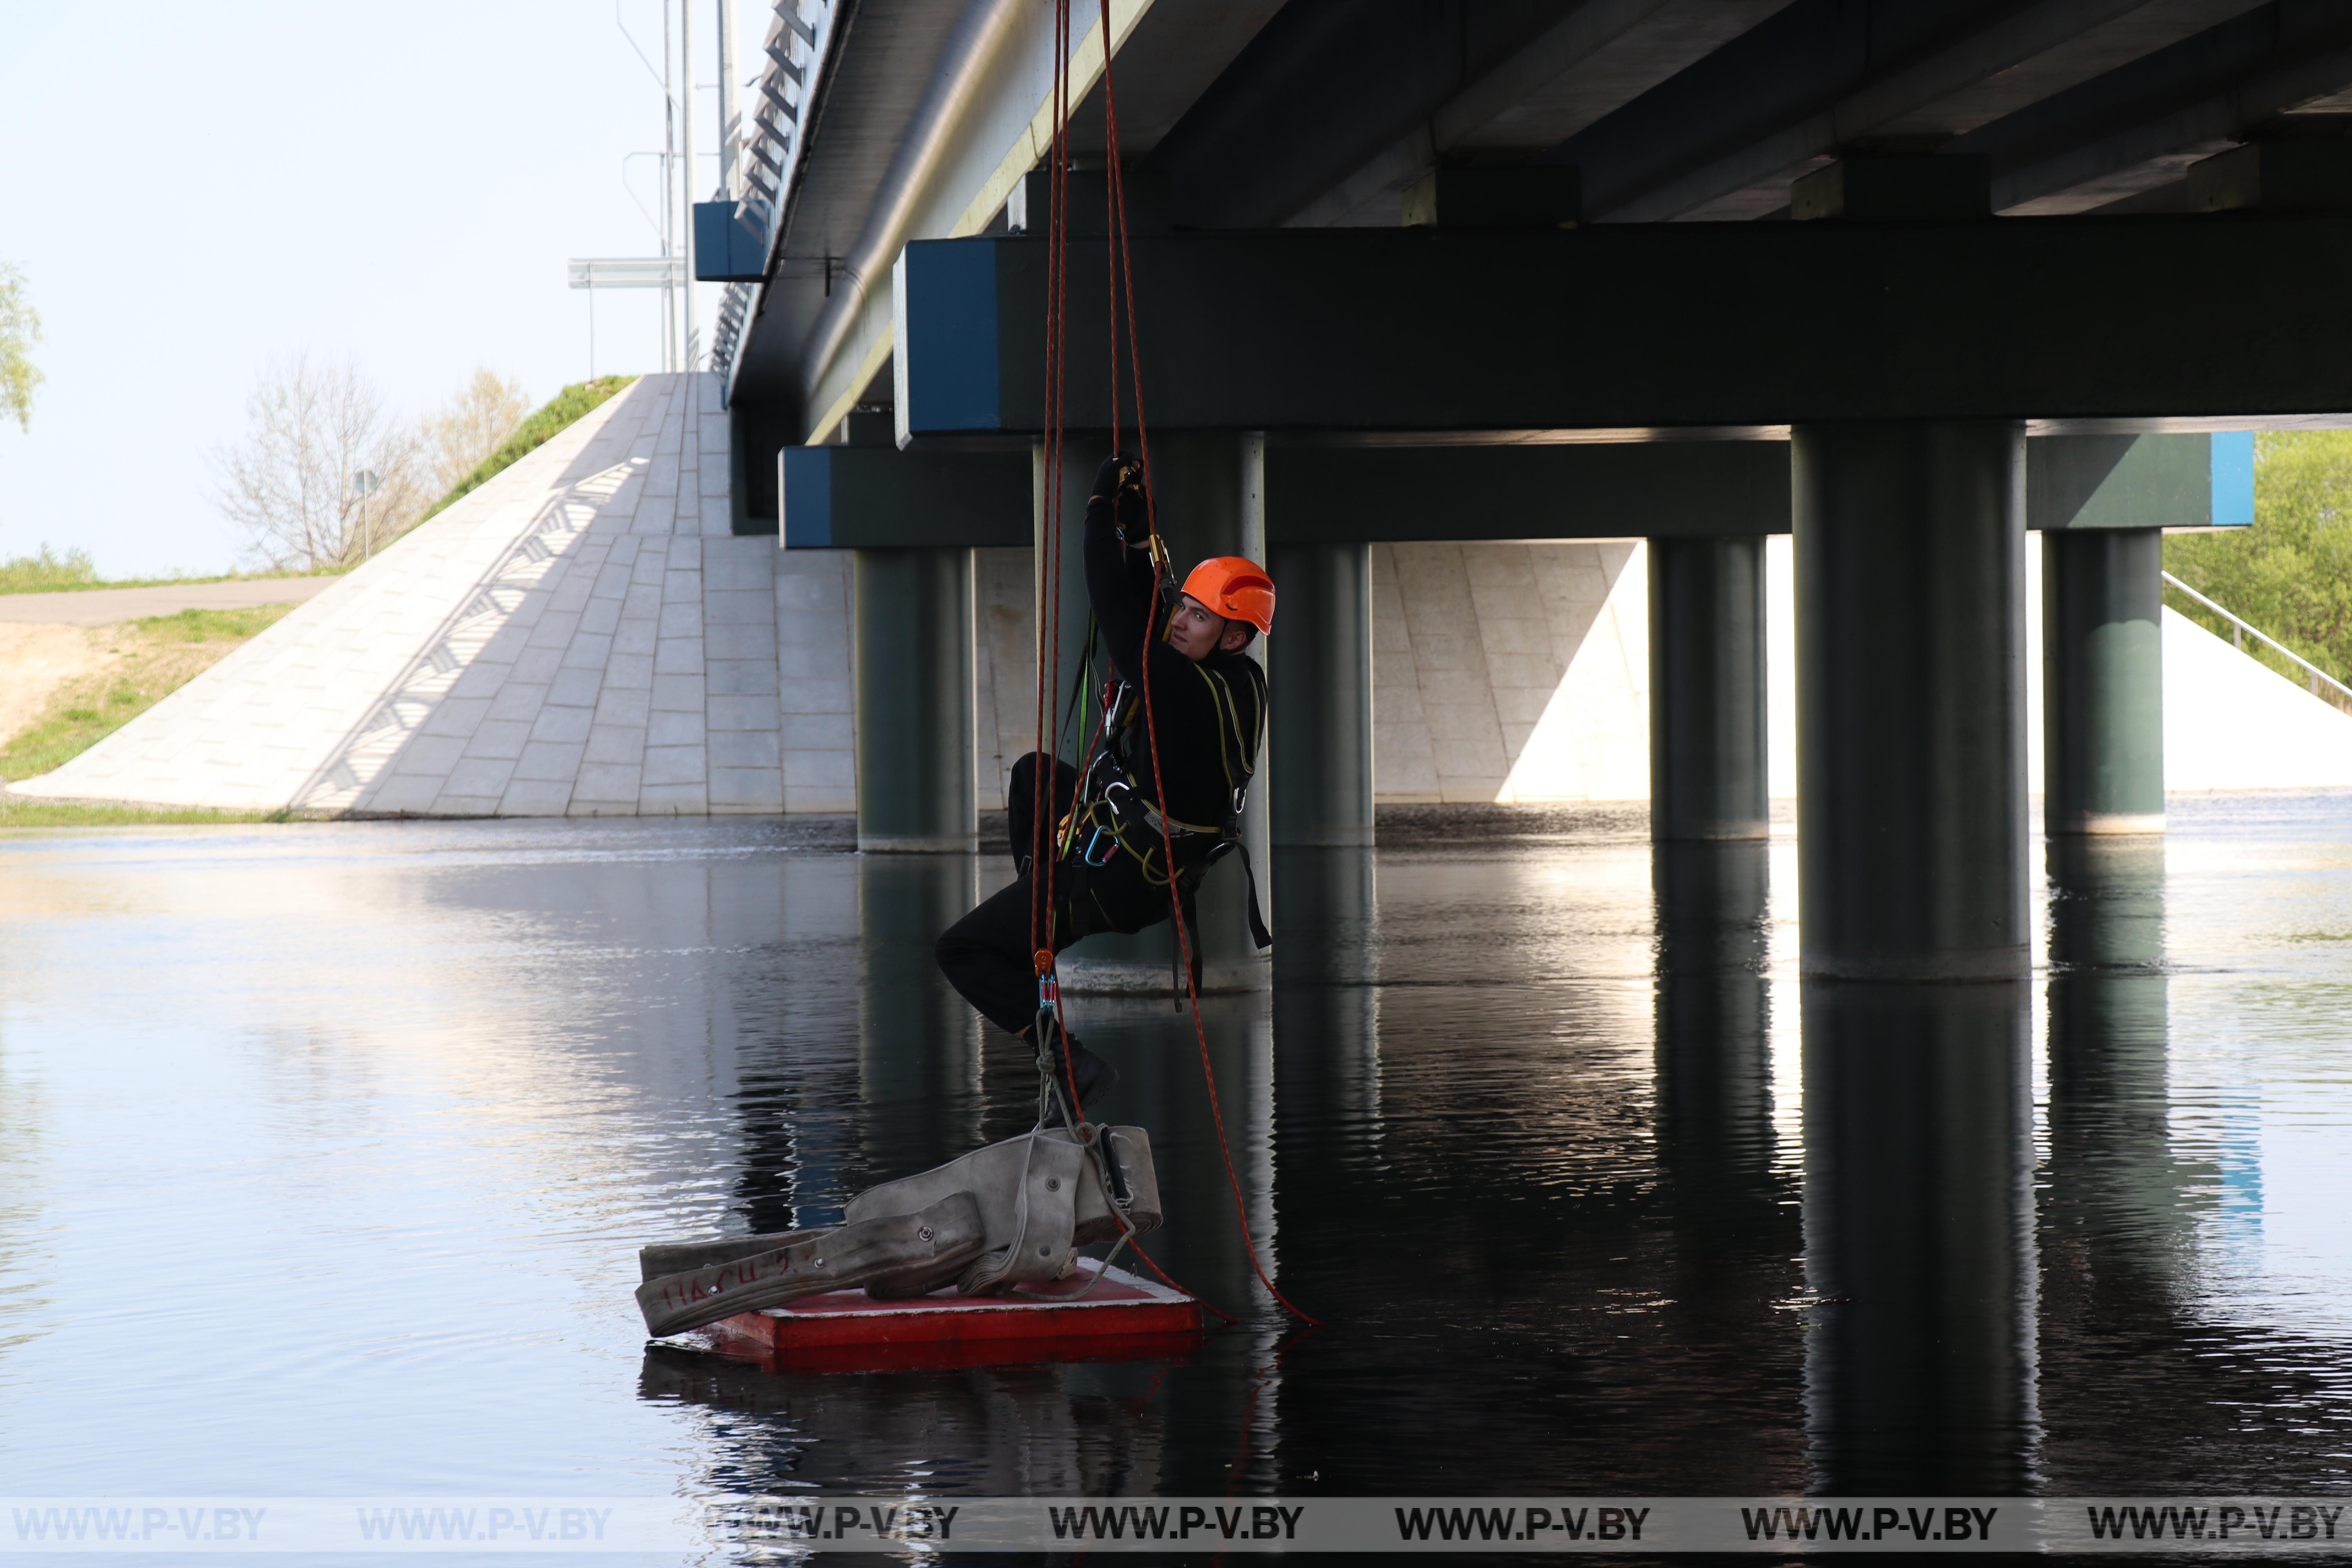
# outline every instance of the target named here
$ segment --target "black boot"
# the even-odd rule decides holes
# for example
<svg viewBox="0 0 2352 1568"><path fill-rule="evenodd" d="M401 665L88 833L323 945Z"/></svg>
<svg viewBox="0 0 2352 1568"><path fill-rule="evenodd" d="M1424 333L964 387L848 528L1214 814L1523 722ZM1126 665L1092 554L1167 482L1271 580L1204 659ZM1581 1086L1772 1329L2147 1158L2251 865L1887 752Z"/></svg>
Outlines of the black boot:
<svg viewBox="0 0 2352 1568"><path fill-rule="evenodd" d="M1045 1026L1049 1043L1044 1054L1055 1091L1038 1125L1042 1129L1065 1126L1063 1101L1068 1099L1074 1079L1081 1117L1091 1116L1098 1101L1111 1094L1120 1078L1117 1068L1085 1047L1075 1036L1066 1037L1050 1020ZM1034 1042L1037 1034L1034 1024L1023 1037ZM1067 1053L1061 1049L1066 1040Z"/></svg>

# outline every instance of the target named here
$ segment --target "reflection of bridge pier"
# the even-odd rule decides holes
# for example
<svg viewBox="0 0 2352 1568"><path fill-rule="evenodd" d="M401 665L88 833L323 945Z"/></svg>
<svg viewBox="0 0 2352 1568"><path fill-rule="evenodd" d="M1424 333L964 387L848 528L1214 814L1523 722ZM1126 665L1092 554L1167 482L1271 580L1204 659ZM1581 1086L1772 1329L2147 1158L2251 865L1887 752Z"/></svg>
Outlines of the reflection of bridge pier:
<svg viewBox="0 0 2352 1568"><path fill-rule="evenodd" d="M2010 1494L2024 1487L2039 1426L2035 1396L2036 1287L2032 1246L2032 1158L2026 985L2020 981L1942 985L1808 982L1803 994L1806 1154L1805 1241L1811 1304L1806 1342L1807 1419L1815 1490L1830 1493Z"/></svg>
<svg viewBox="0 0 2352 1568"><path fill-rule="evenodd" d="M1244 1311L1258 1295L1247 1260L1188 1011L1171 1008L1164 995L1159 998L1094 996L1065 999L1075 1031L1119 1068L1122 1082L1098 1113L1108 1121L1147 1128L1167 1216L1165 1228L1145 1243L1153 1256L1187 1288L1229 1311ZM1203 997L1202 1012L1225 1136L1259 1255L1271 1271L1277 1241L1273 1200L1274 1106L1272 1015L1265 992Z"/></svg>
<svg viewBox="0 0 2352 1568"><path fill-rule="evenodd" d="M1759 1237L1781 1229L1786 1183L1773 1174L1767 963L1768 842L1758 840L1659 842L1652 850L1658 939L1655 1043L1659 1163L1672 1184L1678 1234L1679 1300L1704 1317L1736 1309L1735 1299L1775 1287L1755 1277Z"/></svg>
<svg viewBox="0 0 2352 1568"><path fill-rule="evenodd" d="M1183 1485L1222 1490L1230 1479L1223 1468L1246 1452L1255 1467L1275 1453L1278 1383L1270 1354L1286 1325L1255 1279L1202 1079L1199 1049L1187 1011L1171 1006L1161 997L1088 995L1066 998L1074 1030L1119 1068L1122 1083L1100 1112L1108 1121L1147 1128L1167 1220L1142 1246L1180 1286L1244 1322L1212 1337L1201 1370L1171 1373L1158 1389L1158 1416L1171 1430L1232 1435L1228 1448L1188 1455ZM1278 1281L1280 1238L1275 1199L1275 1062L1272 1006L1265 990L1203 996L1201 1010L1233 1172L1257 1258ZM1124 1258L1121 1264L1149 1277L1149 1267Z"/></svg>
<svg viewBox="0 0 2352 1568"><path fill-rule="evenodd" d="M1381 1114L1376 871L1371 849L1283 847L1275 851L1276 874L1282 881L1273 1009L1280 1163L1294 1171L1313 1170L1325 1175L1374 1160Z"/></svg>
<svg viewBox="0 0 2352 1568"><path fill-rule="evenodd" d="M1785 1338L1784 1303L1795 1284L1790 1258L1801 1248L1794 1180L1775 1167L1769 1031L1767 842L1759 838L1655 842L1652 859L1657 938L1655 1010L1655 1125L1663 1206L1673 1234L1669 1315L1689 1353L1722 1388L1740 1388L1757 1380L1752 1347ZM1695 1473L1707 1470L1719 1433L1696 1423L1674 1438Z"/></svg>
<svg viewBox="0 0 2352 1568"><path fill-rule="evenodd" d="M940 973L932 952L937 936L977 902L977 858L968 854L865 854L858 857L860 1136L866 1173L876 1181L897 1179L950 1160L981 1143L980 1023L972 1009Z"/></svg>
<svg viewBox="0 0 2352 1568"><path fill-rule="evenodd" d="M774 875L781 887L772 919L741 936L750 969L730 1005L739 1021L737 1110L743 1149L735 1197L748 1232L772 1232L832 1221L847 1194L844 1184L856 1145L859 979L844 938L856 927L857 861L844 856L787 856Z"/></svg>
<svg viewBox="0 0 2352 1568"><path fill-rule="evenodd" d="M1652 850L1658 930L1656 1043L1661 1155L1706 1187L1768 1188L1771 1152L1767 949L1768 842L1758 840L1660 842Z"/></svg>
<svg viewBox="0 0 2352 1568"><path fill-rule="evenodd" d="M976 862L970 855L793 856L783 859L782 904L751 950L760 967L729 1005L740 1022L739 1113L745 1150L737 1193L746 1228L757 1232L834 1223L845 1198L863 1186L940 1163L980 1142L978 1022L935 969L931 942L973 900Z"/></svg>
<svg viewBox="0 0 2352 1568"><path fill-rule="evenodd" d="M2155 835L2065 835L2050 841L2049 1120L2050 1154L2042 1247L2044 1267L2069 1290L2127 1298L2168 1291L2188 1266L2197 1210L2189 1191L2214 1173L2176 1155L2168 1131L2168 980L2165 964L2164 839Z"/></svg>

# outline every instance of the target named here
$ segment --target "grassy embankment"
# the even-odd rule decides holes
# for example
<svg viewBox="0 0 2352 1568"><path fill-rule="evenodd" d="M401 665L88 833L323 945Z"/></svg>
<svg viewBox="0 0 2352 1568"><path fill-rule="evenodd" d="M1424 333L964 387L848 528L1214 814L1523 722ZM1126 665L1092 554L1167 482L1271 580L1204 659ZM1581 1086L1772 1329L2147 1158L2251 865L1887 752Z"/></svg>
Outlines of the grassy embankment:
<svg viewBox="0 0 2352 1568"><path fill-rule="evenodd" d="M33 777L61 765L135 718L285 615L292 605L235 610L193 610L88 631L99 668L62 684L37 720L0 742L0 782ZM625 387L635 377L618 376L570 385L524 422L503 444L420 519L421 523L483 484ZM266 821L286 820L289 815L44 804L0 795L0 827ZM241 576L107 581L99 578L85 551L56 552L45 544L37 555L0 562L0 593L26 593L234 580Z"/></svg>
<svg viewBox="0 0 2352 1568"><path fill-rule="evenodd" d="M62 683L40 717L0 743L0 782L31 777L61 765L131 721L289 612L291 606L275 605L236 610L194 610L85 630L96 667ZM0 795L0 827L173 822L206 823L269 820L269 814L51 804Z"/></svg>

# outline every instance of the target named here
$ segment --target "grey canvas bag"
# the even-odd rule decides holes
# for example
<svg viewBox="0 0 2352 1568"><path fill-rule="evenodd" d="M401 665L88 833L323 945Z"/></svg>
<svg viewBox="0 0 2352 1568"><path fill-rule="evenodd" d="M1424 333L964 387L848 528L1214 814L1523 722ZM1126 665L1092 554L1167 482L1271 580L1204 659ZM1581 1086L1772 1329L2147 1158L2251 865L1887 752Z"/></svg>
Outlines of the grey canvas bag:
<svg viewBox="0 0 2352 1568"><path fill-rule="evenodd" d="M920 1297L953 1281L963 1294L992 1294L1017 1284L1047 1282L1071 1274L1080 1247L1159 1228L1162 1216L1148 1134L1139 1127L1099 1128L1100 1163L1066 1128L1034 1131L969 1153L939 1167L869 1189L850 1202L838 1226L694 1242L650 1245L641 1249L637 1300L650 1333L659 1338L812 1295L862 1287L879 1300Z"/></svg>

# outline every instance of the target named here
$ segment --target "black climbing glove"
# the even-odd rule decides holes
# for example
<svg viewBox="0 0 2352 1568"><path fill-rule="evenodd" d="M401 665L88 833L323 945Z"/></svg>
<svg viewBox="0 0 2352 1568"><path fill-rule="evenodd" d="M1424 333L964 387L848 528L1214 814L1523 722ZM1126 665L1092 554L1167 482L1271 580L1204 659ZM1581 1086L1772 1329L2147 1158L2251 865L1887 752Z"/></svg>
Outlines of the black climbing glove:
<svg viewBox="0 0 2352 1568"><path fill-rule="evenodd" d="M1140 548L1150 534L1150 512L1140 459L1126 455L1114 455L1104 462L1097 472L1090 496L1090 511L1095 502L1108 506L1111 518L1124 543Z"/></svg>

